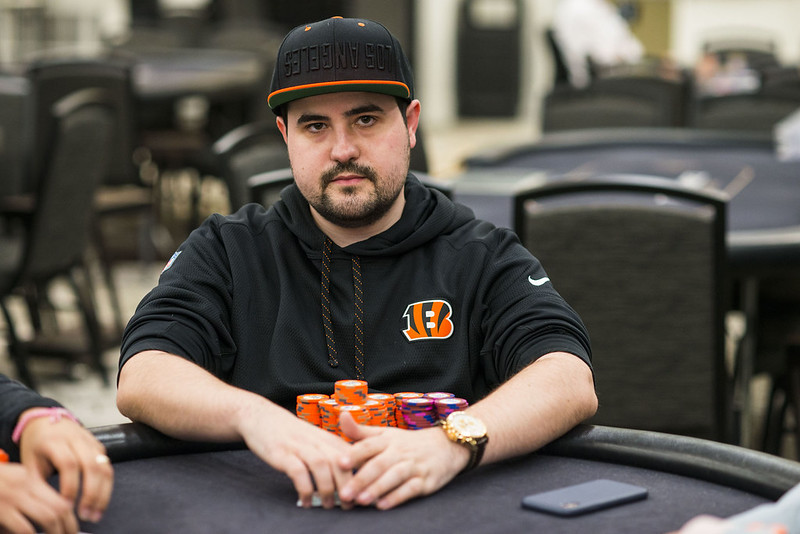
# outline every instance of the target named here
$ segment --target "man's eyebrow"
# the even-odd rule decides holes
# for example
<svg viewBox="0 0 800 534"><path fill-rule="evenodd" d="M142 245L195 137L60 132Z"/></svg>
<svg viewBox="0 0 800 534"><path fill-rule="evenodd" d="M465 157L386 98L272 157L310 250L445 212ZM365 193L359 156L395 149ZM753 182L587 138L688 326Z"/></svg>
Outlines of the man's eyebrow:
<svg viewBox="0 0 800 534"><path fill-rule="evenodd" d="M312 114L303 114L298 117L297 122L299 124L319 122L326 122L330 118L324 115Z"/></svg>
<svg viewBox="0 0 800 534"><path fill-rule="evenodd" d="M375 104L365 104L365 105L354 108L345 112L344 115L347 117L351 117L367 113L385 113L385 110L381 107ZM304 113L299 116L297 120L297 124L305 124L317 122L326 122L330 120L330 117L322 114Z"/></svg>
<svg viewBox="0 0 800 534"><path fill-rule="evenodd" d="M355 108L346 112L345 115L349 117L366 113L385 113L383 108L375 104L367 104L362 106Z"/></svg>

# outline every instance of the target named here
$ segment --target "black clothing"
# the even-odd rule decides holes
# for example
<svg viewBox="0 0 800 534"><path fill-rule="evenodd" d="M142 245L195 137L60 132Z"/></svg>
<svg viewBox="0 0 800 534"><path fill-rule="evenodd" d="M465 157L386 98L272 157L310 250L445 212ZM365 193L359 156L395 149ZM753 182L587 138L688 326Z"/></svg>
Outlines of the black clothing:
<svg viewBox="0 0 800 534"><path fill-rule="evenodd" d="M294 184L283 191L281 200L268 210L251 203L230 216L213 215L187 238L162 274L158 285L143 299L124 333L119 368L134 354L149 349L161 350L188 358L236 386L256 392L293 411L298 393L332 393L334 381L356 377L356 340L362 333L353 331L357 303L363 308L363 376L375 391L449 391L474 403L540 356L553 351L571 352L590 364L589 338L581 320L551 286L540 263L522 246L514 233L475 219L471 211L409 177L405 186L406 203L401 220L383 233L344 248L331 244L330 258L323 262L325 236L313 221L308 205ZM325 262L329 269L330 320L335 347L335 362L329 360L323 323L322 269ZM361 281L354 285L355 262L359 265Z"/></svg>
<svg viewBox="0 0 800 534"><path fill-rule="evenodd" d="M12 441L12 434L21 413L31 408L38 407L62 407L59 403L54 400L44 397L20 383L0 373L0 448L6 452L12 461L19 461L19 449Z"/></svg>

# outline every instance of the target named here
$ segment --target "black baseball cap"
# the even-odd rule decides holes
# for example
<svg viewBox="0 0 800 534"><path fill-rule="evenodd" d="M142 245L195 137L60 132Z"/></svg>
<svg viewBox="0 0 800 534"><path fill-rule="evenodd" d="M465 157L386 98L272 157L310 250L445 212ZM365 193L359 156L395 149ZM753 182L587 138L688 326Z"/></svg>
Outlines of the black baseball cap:
<svg viewBox="0 0 800 534"><path fill-rule="evenodd" d="M279 49L268 100L269 107L277 114L281 105L294 100L326 93L353 91L375 92L402 98L410 101L414 99L413 78L409 62L396 38L380 23L364 19L335 17L296 27L287 34Z"/></svg>

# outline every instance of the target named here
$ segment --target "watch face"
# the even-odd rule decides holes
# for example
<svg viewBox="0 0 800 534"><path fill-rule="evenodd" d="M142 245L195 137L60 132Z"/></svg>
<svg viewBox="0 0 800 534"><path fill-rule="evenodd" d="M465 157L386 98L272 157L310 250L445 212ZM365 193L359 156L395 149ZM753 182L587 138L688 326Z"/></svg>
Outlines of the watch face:
<svg viewBox="0 0 800 534"><path fill-rule="evenodd" d="M482 421L467 414L460 412L452 413L448 420L448 426L450 426L460 434L467 438L479 438L483 436L487 433L486 427Z"/></svg>

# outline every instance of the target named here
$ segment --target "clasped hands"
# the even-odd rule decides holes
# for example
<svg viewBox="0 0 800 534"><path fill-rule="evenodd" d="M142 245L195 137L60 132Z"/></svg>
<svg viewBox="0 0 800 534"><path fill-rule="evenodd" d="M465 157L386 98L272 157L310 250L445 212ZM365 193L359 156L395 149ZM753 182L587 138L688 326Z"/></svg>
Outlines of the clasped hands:
<svg viewBox="0 0 800 534"><path fill-rule="evenodd" d="M352 443L334 434L303 421L286 411L286 417L276 422L279 427L268 430L252 428L253 434L245 433L245 441L250 449L273 467L285 473L291 479L303 507L310 507L314 493L318 494L324 508L334 508L337 493L343 509L349 509L357 505L388 509L419 496L428 495L440 489L456 476L468 462L469 450L450 441L440 428L414 430L358 425L348 413L342 413L339 422L342 432Z"/></svg>

